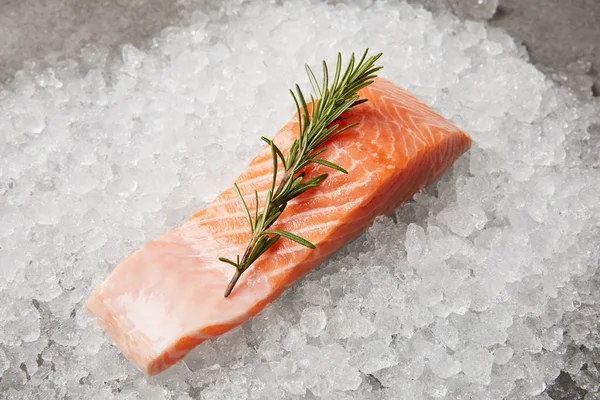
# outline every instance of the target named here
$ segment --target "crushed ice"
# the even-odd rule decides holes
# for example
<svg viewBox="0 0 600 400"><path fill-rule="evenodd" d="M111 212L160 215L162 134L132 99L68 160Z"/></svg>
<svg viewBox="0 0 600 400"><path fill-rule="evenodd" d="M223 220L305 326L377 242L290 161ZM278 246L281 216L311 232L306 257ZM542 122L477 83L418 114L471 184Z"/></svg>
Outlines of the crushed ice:
<svg viewBox="0 0 600 400"><path fill-rule="evenodd" d="M252 1L192 11L186 26L166 29L147 50L124 45L120 60L109 60L103 50L90 45L81 51L82 62L63 61L47 71L23 70L0 93L0 238L0 392L8 398L41 398L240 399L325 397L330 399L431 398L520 398L539 395L565 369L584 390L597 390L600 301L599 249L600 195L598 104L580 102L575 96L554 85L524 59L524 54L505 33L444 14L435 17L424 9L393 1L329 4L305 1L276 3ZM304 75L302 63L332 58L336 51L358 51L367 46L384 53L385 75L415 94L473 136L474 148L436 183L397 210L394 217L380 217L370 230L288 291L260 315L240 329L199 347L181 363L155 379L146 379L127 362L81 308L83 300L120 260L151 238L175 226L210 201L232 181L261 146L259 136L275 132L294 110L285 88ZM482 6L471 10L485 20L493 10Z"/></svg>

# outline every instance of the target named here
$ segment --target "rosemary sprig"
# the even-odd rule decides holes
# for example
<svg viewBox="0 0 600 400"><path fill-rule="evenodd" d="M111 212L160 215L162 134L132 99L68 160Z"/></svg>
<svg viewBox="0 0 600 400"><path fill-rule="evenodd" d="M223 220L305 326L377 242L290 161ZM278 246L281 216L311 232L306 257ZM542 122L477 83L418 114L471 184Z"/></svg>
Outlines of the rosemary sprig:
<svg viewBox="0 0 600 400"><path fill-rule="evenodd" d="M290 90L297 109L299 130L299 138L294 141L289 150L286 158L274 142L265 137L260 138L270 146L272 154L274 173L271 188L267 193L263 211L259 214L258 194L255 190L256 207L253 217L236 183L234 189L241 207L250 226L251 239L243 255L237 257L235 261L222 257L218 260L236 266L236 271L225 292L225 297L229 296L242 273L248 269L253 263L282 237L292 240L311 249L316 248L313 244L297 235L286 231L269 229L284 211L289 201L310 189L316 187L327 178L328 174L323 174L311 179L305 178L304 168L311 163L319 164L347 174L343 168L326 160L317 158L327 149L320 147L331 139L358 124L353 123L340 128L337 122L341 120L341 115L368 100L358 98L357 91L371 84L381 66L375 66L375 62L381 57L382 53L367 58L368 48L357 63L353 53L346 68L342 74L342 56L338 53L334 78L330 84L327 64L323 60L323 79L320 85L309 65L304 65L316 98L311 94L310 113L305 96L298 85L295 86L296 92ZM283 166L283 178L276 188L279 161Z"/></svg>

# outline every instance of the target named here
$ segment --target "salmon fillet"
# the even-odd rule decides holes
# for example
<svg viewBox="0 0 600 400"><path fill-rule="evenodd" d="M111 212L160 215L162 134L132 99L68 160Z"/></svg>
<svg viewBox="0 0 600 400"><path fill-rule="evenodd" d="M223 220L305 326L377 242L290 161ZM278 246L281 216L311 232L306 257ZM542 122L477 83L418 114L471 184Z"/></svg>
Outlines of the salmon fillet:
<svg viewBox="0 0 600 400"><path fill-rule="evenodd" d="M317 249L312 250L283 237L243 274L229 297L224 299L224 291L235 270L233 266L218 261L218 256L233 259L244 251L250 237L250 228L231 188L223 192L208 206L179 227L153 240L122 262L91 295L85 306L127 358L148 376L158 374L180 360L197 345L237 327L254 316L296 281L366 229L377 216L389 213L446 170L472 144L469 136L406 92L387 80L377 77L375 82L359 92L360 97L370 100L348 113L346 123L359 122L357 126L336 137L326 144L327 150L322 157L346 169L350 173L346 175L317 164L311 164L306 169L308 179L323 173L331 174L322 184L291 201L273 228L295 233L315 244ZM256 189L263 201L271 184L273 168L270 146L266 146L236 181L251 209ZM284 153L298 135L297 115L273 137L276 144Z"/></svg>

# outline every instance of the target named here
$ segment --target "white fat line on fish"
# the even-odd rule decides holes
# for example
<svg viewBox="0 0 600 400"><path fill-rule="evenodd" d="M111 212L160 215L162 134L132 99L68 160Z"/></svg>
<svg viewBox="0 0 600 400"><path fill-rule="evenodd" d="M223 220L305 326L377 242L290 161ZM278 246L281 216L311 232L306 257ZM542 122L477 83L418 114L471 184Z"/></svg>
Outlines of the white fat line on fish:
<svg viewBox="0 0 600 400"><path fill-rule="evenodd" d="M342 211L348 208L351 208L363 201L364 201L365 197L361 197L351 202L348 202L340 206L335 205L331 206L318 208L305 211L299 214L292 214L287 216L278 222L284 224L294 219L312 216L334 210ZM219 236L207 236L198 238L160 239L161 242L168 243L181 243L198 244L198 242L204 241L208 243L212 243L214 238L220 237L224 237L224 235ZM213 247L213 249L218 249L218 251L225 251L238 247L234 246L227 247ZM226 231L227 234L243 233L245 230L237 230L235 231ZM234 215L229 215L228 218L237 217L243 217L243 213L239 213ZM369 178L372 174L368 174ZM202 221L203 224L206 221Z"/></svg>
<svg viewBox="0 0 600 400"><path fill-rule="evenodd" d="M224 216L222 215L214 217L203 219L197 222L200 225L204 225L211 222L221 221L243 217L245 217L245 213L241 210L240 210L235 213L230 213ZM251 212L255 210L252 206L254 203L254 194L248 194L243 196ZM238 202L237 198L233 199L214 204L214 206L221 206L228 205ZM327 193L327 197L331 194L337 194L343 188L343 184L335 190ZM259 198L264 198L270 189L258 192ZM355 170L355 166L359 163L354 161L349 173ZM297 217L303 214L296 214ZM350 188L353 188L357 185L355 185Z"/></svg>
<svg viewBox="0 0 600 400"><path fill-rule="evenodd" d="M413 121L411 115L408 116L409 120L408 121L400 116L398 113L398 120L392 121L399 131L406 131L410 133L410 137L416 141L418 140L423 146L427 146L427 141L421 136L420 131L420 126ZM402 137L404 140L406 135L402 135Z"/></svg>
<svg viewBox="0 0 600 400"><path fill-rule="evenodd" d="M339 206L328 206L330 207L316 209L312 211L308 211L298 214L293 214L277 222L277 224L284 223L288 223L302 218L303 217L308 217L322 213L326 209L332 209L334 208L342 211L362 202L366 197L362 197L358 199L344 204ZM211 239L216 239L226 237L231 235L243 233L248 231L248 227L241 227L243 228L228 231L224 231L219 234L212 236ZM310 231L311 226L306 226L297 232L305 232ZM342 186L341 190L346 190L349 188L343 188ZM313 228L315 225L312 225Z"/></svg>
<svg viewBox="0 0 600 400"><path fill-rule="evenodd" d="M410 122L414 129L411 129L412 136L419 139L424 145L429 141L425 137L425 132L429 137L431 143L435 143L436 139L433 134L430 128L432 126L434 126L427 121L420 119L416 122L413 116L409 116ZM445 132L444 128L436 127L438 131L441 131Z"/></svg>
<svg viewBox="0 0 600 400"><path fill-rule="evenodd" d="M207 271L212 271L210 270L219 271L224 271L229 272L229 270L225 264L220 262L219 261L215 256L215 261L213 265L213 263L200 265L198 266L198 270ZM192 254L188 255L181 255L177 257L184 258L196 258L205 257L205 255L203 254Z"/></svg>
<svg viewBox="0 0 600 400"><path fill-rule="evenodd" d="M294 243L286 248L270 254L265 254L264 256L259 262L263 262L278 256L282 256L294 253L298 251L307 250L304 246ZM215 262L217 264L210 264L199 266L199 270L208 271L213 270L218 271L229 271L231 267L222 263ZM303 233L314 229L315 230L330 226L337 221L330 221L323 224L311 226L298 231L298 232ZM372 217L368 214L360 218L341 224L337 226L343 226L357 223ZM225 248L220 248L218 252L222 253L235 250L239 252L243 246L236 245ZM183 258L210 258L205 252L200 254L194 254L179 256ZM353 233L350 233L339 236L336 240L345 238ZM215 253L215 260L217 260L216 255L217 251L216 251L211 250L211 253Z"/></svg>
<svg viewBox="0 0 600 400"><path fill-rule="evenodd" d="M389 101L390 104L396 105L407 111L409 115L414 115L413 109L416 109L421 112L420 118L427 125L442 129L448 133L458 132L459 129L419 100L415 101L413 96L403 91L397 90L374 89L375 90L381 93L385 93L388 95L381 97ZM397 93L403 93L402 97L406 99L410 104L403 102L399 102L397 99Z"/></svg>
<svg viewBox="0 0 600 400"><path fill-rule="evenodd" d="M228 199L213 203L212 206L223 206L227 205L238 202L236 195L231 195ZM265 174L260 176L258 180L253 182L272 182L272 170L269 174ZM244 200L248 203L249 207L254 203L254 192L250 193L243 194ZM354 170L354 166L358 164L356 159L352 159L352 164L346 167L349 174ZM329 161L336 163L338 162L337 158L338 154L347 154L344 150L339 153L335 152ZM237 184L240 190L245 188L250 185L249 181L247 180ZM258 192L259 197L261 198L265 197L267 193L270 189L268 188ZM277 181L279 182L282 180L278 179ZM218 217L214 219L221 219ZM272 166L272 159L271 164Z"/></svg>
<svg viewBox="0 0 600 400"><path fill-rule="evenodd" d="M242 189L251 184L265 181L272 182L272 170L269 170L269 173L248 179L237 183L238 187ZM327 155L328 160L334 163L338 163L338 157L342 154L348 154L345 148L331 147L334 151L323 153ZM248 172L257 169L258 166L263 166L272 165L272 159L264 160L259 163L250 165L244 175L249 174ZM212 206L220 206L237 202L237 197L233 194L228 199L213 203ZM357 159L352 158L352 164L345 167L349 174L352 172L353 168L357 163ZM254 193L243 195L245 201L246 199L254 200ZM259 196L265 196L269 189L258 192ZM358 123L363 123L365 118L363 115Z"/></svg>
<svg viewBox="0 0 600 400"><path fill-rule="evenodd" d="M306 226L296 231L296 233L304 233L319 229L323 227L325 227L336 222L337 221L329 221L327 222L315 225ZM248 231L247 228L243 228L238 230L225 232L224 233L219 235L213 236L213 238L220 238L235 234L243 233Z"/></svg>
<svg viewBox="0 0 600 400"><path fill-rule="evenodd" d="M233 245L226 247L214 247L207 251L198 249L198 253L193 254L179 255L182 258L202 258L210 261L212 254L217 261L217 253L225 253L229 252L234 253L243 251L244 246L240 245ZM227 270L227 266L222 263L218 262L215 264L206 264L199 267L204 270ZM313 228L320 229L327 224L322 224L322 226L311 226L298 231L303 233L308 231ZM289 247L284 250L279 251L276 255L284 255L289 253ZM171 240L167 241L161 240L161 242L173 243L177 243L177 241ZM200 239L208 242L212 242L211 238ZM272 256L269 254L264 257L264 259L268 259ZM360 199L354 203L358 203L363 200ZM194 243L194 241L188 241L185 243ZM305 248L300 245L296 248ZM327 207L330 208L337 208L335 207ZM330 224L331 222L326 223Z"/></svg>
<svg viewBox="0 0 600 400"><path fill-rule="evenodd" d="M281 250L264 256L263 260L267 260L278 256L290 254L299 251L310 251L303 246L294 242L289 248L288 246L285 250ZM372 218L373 214L366 214L359 218L341 224L337 226L355 225L364 221ZM334 240L340 240L350 236L355 233L357 229L345 234L337 236ZM335 222L335 221L328 223L331 224ZM310 250L314 252L316 250Z"/></svg>
<svg viewBox="0 0 600 400"><path fill-rule="evenodd" d="M283 256L295 253L301 251L308 251L304 246L297 244L294 242L288 245L285 249L270 253L265 254L258 262L261 263L277 257ZM366 215L361 218L344 223L337 226L342 226L356 224L361 222L366 219L370 219L372 216L370 215ZM341 240L345 238L354 234L355 230L350 232L339 236L334 240ZM232 250L241 248L237 246L238 247L231 247L224 250ZM205 266L200 268L205 269ZM333 223L330 221L329 225ZM304 230L299 232L306 232ZM227 266L224 267L228 268Z"/></svg>
<svg viewBox="0 0 600 400"><path fill-rule="evenodd" d="M409 131L414 139L420 141L422 145L426 145L427 141L421 131L421 129L424 124L418 122L422 122L422 120L416 120L414 116L408 112L404 107L397 105L393 105L398 117L393 123L400 129L405 129ZM398 110L403 111L407 111L406 119L401 116L403 114ZM430 137L434 142L434 139L431 135Z"/></svg>
<svg viewBox="0 0 600 400"><path fill-rule="evenodd" d="M267 173L245 180L241 182L237 183L240 190L254 183L271 182L273 178L272 179L273 172L272 168L273 162L272 157L267 160L263 161L257 164L253 164L251 169L248 170L263 169L261 168L255 168L259 166L264 166ZM345 149L333 147L333 150L338 150L335 152L325 152L324 155L332 162L336 163L335 159L341 152L346 153ZM236 200L235 195L231 199L214 204L219 205L232 201L230 200ZM284 175L278 175L277 182L280 182ZM350 171L350 166L346 170ZM282 162L278 161L279 165Z"/></svg>
<svg viewBox="0 0 600 400"><path fill-rule="evenodd" d="M278 275L282 274L291 269L296 268L302 265L312 261L322 255L316 252L316 250L312 250L307 258L299 263L296 262L292 262L283 267L273 270L266 274L267 278L271 278ZM290 250L283 253L274 254L264 258L267 259L272 258L280 254L288 254L300 251L307 250L304 247L299 245ZM358 229L356 229L342 235L337 236L334 240L343 242L345 238L355 235L355 234ZM357 220L356 220L351 223L355 224ZM357 221L361 220L365 218L362 218Z"/></svg>

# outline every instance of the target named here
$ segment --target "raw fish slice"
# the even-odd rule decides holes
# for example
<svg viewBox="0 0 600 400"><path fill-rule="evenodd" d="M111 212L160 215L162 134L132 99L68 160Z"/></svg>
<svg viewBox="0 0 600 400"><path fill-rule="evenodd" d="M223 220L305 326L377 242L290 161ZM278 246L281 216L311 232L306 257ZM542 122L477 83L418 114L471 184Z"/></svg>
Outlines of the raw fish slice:
<svg viewBox="0 0 600 400"><path fill-rule="evenodd" d="M347 123L358 121L359 125L330 140L322 157L345 168L350 174L346 175L317 164L307 167L307 177L327 173L331 174L322 184L293 200L273 228L293 232L315 244L315 251L283 238L244 273L229 298L223 298L224 291L235 270L233 266L218 261L218 256L233 259L244 251L250 236L249 226L231 188L226 190L209 206L195 215L183 225L150 242L119 265L93 293L85 305L128 359L147 375L158 374L181 359L197 345L237 327L254 316L297 280L367 229L375 217L391 211L441 174L470 146L471 139L455 126L388 80L377 78L375 82L360 92L360 97L370 100L349 113ZM248 204L253 204L255 188L263 201L271 183L273 168L270 148L265 147L236 181ZM284 153L298 134L296 116L273 139Z"/></svg>

